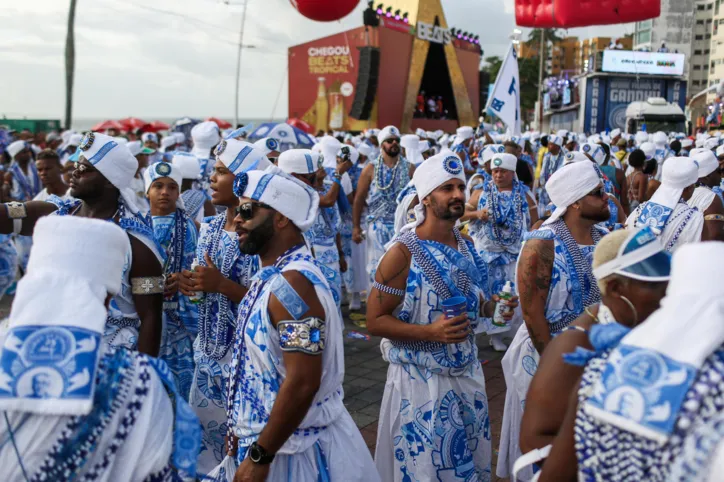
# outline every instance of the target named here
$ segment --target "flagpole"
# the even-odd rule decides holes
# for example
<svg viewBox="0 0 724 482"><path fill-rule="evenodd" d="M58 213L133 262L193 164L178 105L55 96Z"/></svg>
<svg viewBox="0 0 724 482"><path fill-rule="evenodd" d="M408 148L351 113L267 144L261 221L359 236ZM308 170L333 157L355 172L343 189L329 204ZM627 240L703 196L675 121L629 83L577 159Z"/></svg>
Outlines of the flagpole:
<svg viewBox="0 0 724 482"><path fill-rule="evenodd" d="M539 77L538 82L539 115L538 127L538 131L543 132L543 74L544 70L545 38L545 29L541 28L540 53Z"/></svg>

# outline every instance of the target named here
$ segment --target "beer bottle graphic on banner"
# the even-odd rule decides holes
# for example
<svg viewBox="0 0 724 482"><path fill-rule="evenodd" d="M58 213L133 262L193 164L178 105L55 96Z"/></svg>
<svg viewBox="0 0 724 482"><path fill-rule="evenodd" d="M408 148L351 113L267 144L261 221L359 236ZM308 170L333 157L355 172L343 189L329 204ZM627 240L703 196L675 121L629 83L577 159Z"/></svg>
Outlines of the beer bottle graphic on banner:
<svg viewBox="0 0 724 482"><path fill-rule="evenodd" d="M318 90L317 99L315 103L316 117L316 123L315 128L317 132L321 130L326 133L328 129L329 107L329 101L327 97L327 92L324 77L318 77Z"/></svg>
<svg viewBox="0 0 724 482"><path fill-rule="evenodd" d="M343 97L341 93L341 82L337 79L330 88L329 93L330 117L329 125L330 129L338 130L344 127L344 108Z"/></svg>

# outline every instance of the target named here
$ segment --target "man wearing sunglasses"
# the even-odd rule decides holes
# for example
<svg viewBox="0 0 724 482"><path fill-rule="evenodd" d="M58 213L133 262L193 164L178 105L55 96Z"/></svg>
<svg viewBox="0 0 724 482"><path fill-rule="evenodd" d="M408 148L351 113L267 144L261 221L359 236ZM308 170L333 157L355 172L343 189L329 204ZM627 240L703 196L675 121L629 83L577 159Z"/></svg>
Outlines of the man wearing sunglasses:
<svg viewBox="0 0 724 482"><path fill-rule="evenodd" d="M228 389L229 451L238 465L234 479L257 482L287 480L293 469L293 480L379 481L372 459L356 426L343 404L342 383L344 375L342 321L333 293L320 264L305 245L302 233L310 228L316 219L319 197L316 191L275 167L264 172L252 171L237 176L233 192L240 198L235 220L240 252L259 256L262 268L240 306Z"/></svg>
<svg viewBox="0 0 724 482"><path fill-rule="evenodd" d="M388 126L381 130L378 137L381 144L381 155L364 168L360 177L353 207L353 241L359 244L366 236L367 244L367 271L370 275L371 282L373 282L377 265L385 252L385 245L394 237L394 223L398 196L411 180L415 167L400 155L400 132L395 126ZM368 209L368 224L365 235L362 230L362 213L366 205Z"/></svg>
<svg viewBox="0 0 724 482"><path fill-rule="evenodd" d="M609 231L596 225L610 218L608 198L600 178L592 163L587 161L565 165L553 173L546 184L546 190L556 208L540 229L526 234L516 270L516 279L524 323L518 330L502 362L507 388L497 470L498 477L508 477L516 460L522 455L519 440L520 428L527 391L538 364L539 357L555 335L561 332L581 314L587 306L600 301L600 293L592 272L592 258L595 245Z"/></svg>
<svg viewBox="0 0 724 482"><path fill-rule="evenodd" d="M626 222L626 227L635 227L650 226L656 235L660 237L666 250L673 253L677 249L684 244L708 240L709 232L704 229L704 216L700 211L687 204L692 198L699 175L699 164L693 157L675 157L666 159L663 165L663 172L661 178L661 184L649 200L642 204L631 213Z"/></svg>

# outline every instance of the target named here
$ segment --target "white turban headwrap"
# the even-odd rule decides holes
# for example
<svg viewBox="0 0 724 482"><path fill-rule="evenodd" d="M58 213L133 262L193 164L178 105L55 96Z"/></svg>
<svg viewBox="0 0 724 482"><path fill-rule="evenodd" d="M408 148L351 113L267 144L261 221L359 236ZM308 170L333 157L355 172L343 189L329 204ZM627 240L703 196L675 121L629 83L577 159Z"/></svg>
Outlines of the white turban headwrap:
<svg viewBox="0 0 724 482"><path fill-rule="evenodd" d="M711 150L704 150L704 151L689 157L695 160L698 164L698 177L702 178L707 176L719 168L719 164L717 158Z"/></svg>
<svg viewBox="0 0 724 482"><path fill-rule="evenodd" d="M448 154L442 153L431 157L418 166L413 175L412 180L417 191L420 202L415 208L416 222L409 224L403 228L404 232L415 228L423 223L425 219L425 208L422 202L426 197L441 185L453 179L459 179L465 184L466 180L461 161L459 157L453 154Z"/></svg>
<svg viewBox="0 0 724 482"><path fill-rule="evenodd" d="M425 140L419 142L419 150L421 154L431 149L432 147L429 141Z"/></svg>
<svg viewBox="0 0 724 482"><path fill-rule="evenodd" d="M164 137L161 141L161 145L159 150L164 153L175 147L178 143L176 137L172 135L171 135Z"/></svg>
<svg viewBox="0 0 724 482"><path fill-rule="evenodd" d="M279 169L288 174L311 174L317 171L322 166L322 161L319 154L307 149L290 149L280 154L277 163Z"/></svg>
<svg viewBox="0 0 724 482"><path fill-rule="evenodd" d="M18 140L8 145L6 149L12 160L14 160L15 156L19 153L26 149L30 149L30 144L22 140Z"/></svg>
<svg viewBox="0 0 724 482"><path fill-rule="evenodd" d="M653 134L653 143L658 146L660 147L668 143L668 136L663 132L660 131Z"/></svg>
<svg viewBox="0 0 724 482"><path fill-rule="evenodd" d="M599 144L586 143L581 146L581 152L589 156L599 165L603 165L606 158L606 153L604 149Z"/></svg>
<svg viewBox="0 0 724 482"><path fill-rule="evenodd" d="M563 140L560 136L556 135L550 135L548 138L548 144L554 144L560 147L562 146Z"/></svg>
<svg viewBox="0 0 724 482"><path fill-rule="evenodd" d="M611 131L610 136L613 140L614 139L617 137L621 136L622 132L620 128L619 130L618 128Z"/></svg>
<svg viewBox="0 0 724 482"><path fill-rule="evenodd" d="M543 223L544 226L550 224L561 218L565 213L569 206L583 198L602 183L592 163L588 162L575 162L565 165L553 174L546 184L546 190L552 202L556 207L550 218Z"/></svg>
<svg viewBox="0 0 724 482"><path fill-rule="evenodd" d="M387 140L391 138L400 138L400 132L398 128L394 126L387 126L379 132L378 139L379 143L381 144Z"/></svg>
<svg viewBox="0 0 724 482"><path fill-rule="evenodd" d="M511 154L504 153L500 154L497 154L492 158L491 167L493 169L499 168L504 169L511 171L516 172L517 162L517 157Z"/></svg>
<svg viewBox="0 0 724 482"><path fill-rule="evenodd" d="M192 153L200 159L208 159L212 148L220 142L221 138L218 126L215 122L207 121L198 124L193 127L191 131L191 135L193 143Z"/></svg>
<svg viewBox="0 0 724 482"><path fill-rule="evenodd" d="M704 143L704 148L707 149L712 150L716 149L719 145L719 139L715 137L714 137L707 139Z"/></svg>
<svg viewBox="0 0 724 482"><path fill-rule="evenodd" d="M272 152L279 152L280 150L279 142L276 138L267 137L269 138L264 138L257 141L253 144L256 148L263 152L266 156L267 155Z"/></svg>
<svg viewBox="0 0 724 482"><path fill-rule="evenodd" d="M120 292L123 268L130 254L130 241L126 232L115 224L106 221L72 216L49 216L39 219L33 232L33 245L25 274L18 284L9 319L9 328L2 351L2 357L10 356L19 349L27 355L34 354L40 355L29 342L32 336L36 344L55 339L67 345L64 357L44 357L39 361L26 359L26 369L15 376L12 372L4 374L4 387L0 387L0 410L11 410L42 415L86 415L93 408L93 390L75 392L72 397L65 394L76 388L87 388L86 384L76 385L80 377L59 375L75 362L74 356L80 351L81 357L90 361L85 372L88 384L94 385L95 370L102 351L101 340L107 317L105 302L107 295ZM46 375L48 398L37 398L32 385L33 373ZM81 375L81 369L71 368L71 375Z"/></svg>
<svg viewBox="0 0 724 482"><path fill-rule="evenodd" d="M505 153L505 146L500 144L494 144L486 146L485 147L482 153L482 159L484 164L492 160L494 156Z"/></svg>
<svg viewBox="0 0 724 482"><path fill-rule="evenodd" d="M130 187L138 168L138 162L127 147L119 144L116 140L109 136L97 133L87 133L80 144L78 155L83 157L119 190L123 190Z"/></svg>
<svg viewBox="0 0 724 482"><path fill-rule="evenodd" d="M331 136L324 136L320 141L319 146L320 144L321 153L323 157L323 167L334 169L337 163L337 155L342 145L337 139Z"/></svg>
<svg viewBox="0 0 724 482"><path fill-rule="evenodd" d="M649 139L649 134L646 132L640 131L636 133L635 137L635 141L638 146L640 146L647 142Z"/></svg>
<svg viewBox="0 0 724 482"><path fill-rule="evenodd" d="M681 144L682 148L688 148L693 146L694 144L694 143L691 139L687 138L681 140Z"/></svg>
<svg viewBox="0 0 724 482"><path fill-rule="evenodd" d="M178 152L172 158L171 163L179 169L182 179L189 179L194 180L200 178L200 163L197 157L190 153Z"/></svg>
<svg viewBox="0 0 724 482"><path fill-rule="evenodd" d="M173 132L172 134L175 138L177 142L177 144L182 144L186 142L186 137L184 133L180 132Z"/></svg>
<svg viewBox="0 0 724 482"><path fill-rule="evenodd" d="M158 135L152 132L142 133L141 139L143 143L148 142L152 142L158 145Z"/></svg>
<svg viewBox="0 0 724 482"><path fill-rule="evenodd" d="M284 173L277 166L272 166L266 171L251 171L242 173L237 176L234 183L234 193L241 198L248 198L266 204L289 219L303 232L311 228L315 221L319 206L319 196L317 192L300 181Z"/></svg>
<svg viewBox="0 0 724 482"><path fill-rule="evenodd" d="M474 131L472 127L468 126L463 126L458 128L456 132L456 136L455 145L461 144L463 142L474 137Z"/></svg>
<svg viewBox="0 0 724 482"><path fill-rule="evenodd" d="M181 172L178 166L163 161L152 164L145 170L143 175L146 195L155 180L164 177L171 179L176 183L179 189L179 196L177 199L176 206L181 209L185 209L185 206L182 197L180 196L181 186L183 180Z"/></svg>
<svg viewBox="0 0 724 482"><path fill-rule="evenodd" d="M425 160L422 156L420 149L420 141L418 135L405 135L401 137L400 145L405 148L405 155L406 159L416 165L420 164Z"/></svg>
<svg viewBox="0 0 724 482"><path fill-rule="evenodd" d="M216 159L224 164L234 175L251 170L264 170L272 165L264 153L257 149L254 145L247 142L234 139L227 139L220 142L215 150Z"/></svg>
<svg viewBox="0 0 724 482"><path fill-rule="evenodd" d="M656 147L653 143L649 142L644 142L644 143L640 145L640 150L642 150L646 156L646 160L648 160L652 159L655 155L656 151Z"/></svg>
<svg viewBox="0 0 724 482"><path fill-rule="evenodd" d="M361 142L357 148L359 154L364 156L368 158L373 154L373 147L368 144L364 142Z"/></svg>
<svg viewBox="0 0 724 482"><path fill-rule="evenodd" d="M661 185L651 197L650 202L664 206L673 210L679 202L684 189L695 184L699 178L698 173L698 166L694 159L687 157L670 158L663 164Z"/></svg>

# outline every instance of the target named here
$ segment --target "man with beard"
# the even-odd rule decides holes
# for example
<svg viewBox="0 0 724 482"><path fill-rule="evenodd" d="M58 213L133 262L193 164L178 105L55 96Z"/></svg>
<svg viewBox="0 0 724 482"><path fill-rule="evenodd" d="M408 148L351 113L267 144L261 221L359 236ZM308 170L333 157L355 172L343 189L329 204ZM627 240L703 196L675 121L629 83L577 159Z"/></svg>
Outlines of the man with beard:
<svg viewBox="0 0 724 482"><path fill-rule="evenodd" d="M368 209L366 238L367 244L367 271L370 275L370 280L374 281L377 265L385 252L385 245L394 237L394 222L398 195L408 184L416 168L400 155L400 132L395 126L388 126L381 130L378 137L382 149L380 157L366 166L361 174L353 208L353 241L359 245L365 238L361 228L362 214L366 204Z"/></svg>
<svg viewBox="0 0 724 482"><path fill-rule="evenodd" d="M258 267L258 258L240 253L234 225L234 209L239 203L233 192L234 176L246 170L268 168L271 164L262 153L246 142L231 139L220 142L215 151L216 161L210 180L211 197L215 206L226 208L224 212L206 220L200 227L194 270L182 270L179 285L182 294L193 297L199 303L198 336L194 343L194 373L189 402L199 418L202 426L202 448L199 458L199 474L207 475L223 458L223 441L227 431L225 405L225 388L229 375L237 309Z"/></svg>
<svg viewBox="0 0 724 482"><path fill-rule="evenodd" d="M708 230L703 230L704 224L704 218L703 213L686 203L692 198L698 178L699 168L694 158L676 157L667 159L663 166L663 173L661 179L661 184L649 200L637 207L629 216L626 222L626 228L649 226L661 240L667 251L672 252L684 244L708 239Z"/></svg>
<svg viewBox="0 0 724 482"><path fill-rule="evenodd" d="M312 189L292 177L273 169L265 172L252 171L238 175L234 184L234 192L240 199L235 221L241 253L260 257L262 267L240 307L228 389L229 453L238 465L233 480L279 482L288 480L379 481L372 460L361 436L343 402L344 359L342 334L343 324L330 287L318 263L305 245L302 232L310 228L316 216L320 196Z"/></svg>
<svg viewBox="0 0 724 482"><path fill-rule="evenodd" d="M15 202L5 204L5 209L0 210L0 233L6 234L13 233L31 236L36 222L39 218L53 213L106 220L116 223L128 233L131 249L124 269L122 287L110 303L103 341L112 347L122 347L157 356L159 351L162 327L162 309L164 284L161 262L163 256L154 238L153 231L132 201L136 196L129 188L139 164L126 147L117 143L113 138L102 134L89 133L83 139L78 150L71 159L77 163L70 184L70 193L73 199L65 201L53 197L54 202L31 201L24 204Z"/></svg>
<svg viewBox="0 0 724 482"><path fill-rule="evenodd" d="M519 443L520 428L527 391L537 366L540 355L554 336L562 331L590 305L600 301L600 295L592 270L592 257L595 246L607 231L595 225L610 218L608 198L597 172L591 162L576 162L564 166L552 175L546 186L551 199L556 208L540 229L526 235L518 262L516 276L524 322L521 326L502 361L507 388L497 470L498 477L508 477L515 462L521 454ZM530 480L532 473L524 474L518 480Z"/></svg>
<svg viewBox="0 0 724 482"><path fill-rule="evenodd" d="M454 224L464 215L466 192L465 177L460 159L452 153L441 153L427 160L418 167L413 180L421 202L415 208L415 222L405 226L379 264L368 301L367 321L370 334L384 337L381 346L384 359L390 363L380 414L375 458L378 471L384 481L446 481L491 480L491 435L484 375L477 353L474 329L495 312L495 302L485 299L484 263L478 256L472 241L463 237ZM456 305L447 313L445 300Z"/></svg>

